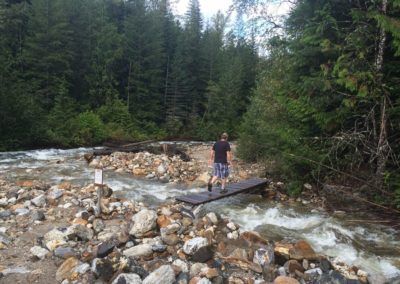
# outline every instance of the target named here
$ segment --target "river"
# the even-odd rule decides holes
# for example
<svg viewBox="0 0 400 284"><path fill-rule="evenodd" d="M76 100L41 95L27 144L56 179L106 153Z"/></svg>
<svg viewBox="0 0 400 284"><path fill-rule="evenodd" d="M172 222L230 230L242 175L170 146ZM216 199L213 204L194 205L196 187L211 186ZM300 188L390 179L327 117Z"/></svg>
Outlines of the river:
<svg viewBox="0 0 400 284"><path fill-rule="evenodd" d="M343 217L332 216L319 209L299 204L290 206L279 203L268 201L256 195L240 195L213 202L204 206L203 210L216 212L229 218L240 225L245 230L254 230L260 232L265 238L278 241L284 239L293 240L304 239L308 241L318 253L339 258L348 265L354 265L372 274L373 283L391 282L400 277L400 227L394 228L375 223L371 224L366 221L371 217L361 214L352 213ZM52 149L0 153L0 178L15 180L35 179L44 181L50 184L56 184L62 181L67 181L82 186L93 182L93 169L88 167L82 155L93 150L86 148L66 150ZM111 170L105 170L104 181L114 190L116 195L134 199L152 205L156 205L185 192L196 192L205 189L184 189L173 185L135 179L130 174L118 173Z"/></svg>

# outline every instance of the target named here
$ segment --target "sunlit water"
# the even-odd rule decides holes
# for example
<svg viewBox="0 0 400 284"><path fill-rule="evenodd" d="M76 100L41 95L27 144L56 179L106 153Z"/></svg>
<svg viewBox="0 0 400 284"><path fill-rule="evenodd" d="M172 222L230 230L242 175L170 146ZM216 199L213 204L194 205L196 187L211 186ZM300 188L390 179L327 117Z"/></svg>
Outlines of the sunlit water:
<svg viewBox="0 0 400 284"><path fill-rule="evenodd" d="M228 217L240 225L242 229L259 231L265 238L277 241L284 239L289 240L306 239L317 252L333 257L337 257L349 265L355 265L373 274L372 283L391 283L393 279L400 276L400 240L399 231L389 227L360 221L351 223L350 219L363 220L363 216L347 216L343 218L338 218L330 216L324 212L298 205L290 207L267 201L255 195L241 195L206 204L204 210L217 212L224 216ZM82 155L93 150L81 148L69 150L52 149L29 151L0 153L0 177L13 180L36 179L53 184L65 181L82 186L93 182L93 169L89 168ZM199 192L205 189L184 189L174 185L157 183L133 178L129 173L116 173L112 170L106 171L104 179L107 184L116 191L115 195L145 202L154 206L183 193Z"/></svg>

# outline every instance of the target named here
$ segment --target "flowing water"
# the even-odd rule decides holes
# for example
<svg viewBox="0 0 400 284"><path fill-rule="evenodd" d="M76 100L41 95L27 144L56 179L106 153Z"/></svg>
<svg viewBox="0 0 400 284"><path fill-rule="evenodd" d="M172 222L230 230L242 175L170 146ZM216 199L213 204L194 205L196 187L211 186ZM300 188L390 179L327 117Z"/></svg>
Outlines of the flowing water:
<svg viewBox="0 0 400 284"><path fill-rule="evenodd" d="M290 240L306 239L317 252L333 257L337 257L349 265L355 265L372 274L372 283L392 282L394 278L400 277L400 228L393 228L375 223L368 223L371 217L363 214L352 214L342 218L330 216L326 212L301 205L284 205L266 200L256 195L239 195L205 205L203 210L216 212L233 220L246 230L254 230L259 232L266 238L278 241L283 239ZM65 181L82 186L93 182L93 169L89 168L82 155L93 149L78 148L80 149L64 150L53 149L0 153L0 177L15 180L37 179L53 184ZM183 193L197 192L205 189L183 189L173 185L135 179L129 174L119 173L105 170L104 181L114 190L116 195L134 199L154 206Z"/></svg>

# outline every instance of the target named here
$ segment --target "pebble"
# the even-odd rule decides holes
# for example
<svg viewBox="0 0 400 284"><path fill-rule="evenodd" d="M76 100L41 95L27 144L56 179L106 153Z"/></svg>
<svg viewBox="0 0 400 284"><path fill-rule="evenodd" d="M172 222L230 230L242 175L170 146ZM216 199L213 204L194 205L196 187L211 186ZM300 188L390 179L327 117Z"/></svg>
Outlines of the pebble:
<svg viewBox="0 0 400 284"><path fill-rule="evenodd" d="M230 222L227 224L227 228L231 230L232 231L238 230L237 229L236 225L232 222Z"/></svg>
<svg viewBox="0 0 400 284"><path fill-rule="evenodd" d="M76 254L72 248L68 247L56 247L54 251L54 255L57 257L65 259L76 256Z"/></svg>
<svg viewBox="0 0 400 284"><path fill-rule="evenodd" d="M32 204L33 204L37 207L43 207L46 203L46 199L44 194L42 194L37 197L31 200Z"/></svg>
<svg viewBox="0 0 400 284"><path fill-rule="evenodd" d="M45 220L45 216L43 212L44 211L39 210L35 210L32 214L31 217L33 221L41 221Z"/></svg>
<svg viewBox="0 0 400 284"><path fill-rule="evenodd" d="M175 278L175 273L173 269L170 265L163 265L154 271L148 276L143 280L143 284L172 284L175 282L176 276Z"/></svg>
<svg viewBox="0 0 400 284"><path fill-rule="evenodd" d="M183 250L186 254L191 255L193 254L200 248L208 245L208 241L206 238L200 237L196 237L185 242L184 247L183 245Z"/></svg>
<svg viewBox="0 0 400 284"><path fill-rule="evenodd" d="M129 284L141 284L142 282L142 281L139 275L133 273L127 274L129 273L123 273L119 275L118 276L112 283L113 284L120 284L124 283Z"/></svg>
<svg viewBox="0 0 400 284"><path fill-rule="evenodd" d="M35 246L30 249L31 254L35 256L40 259L44 259L49 252L49 251L39 246Z"/></svg>
<svg viewBox="0 0 400 284"><path fill-rule="evenodd" d="M20 216L26 215L30 213L30 210L26 208L17 208L15 211L16 214Z"/></svg>

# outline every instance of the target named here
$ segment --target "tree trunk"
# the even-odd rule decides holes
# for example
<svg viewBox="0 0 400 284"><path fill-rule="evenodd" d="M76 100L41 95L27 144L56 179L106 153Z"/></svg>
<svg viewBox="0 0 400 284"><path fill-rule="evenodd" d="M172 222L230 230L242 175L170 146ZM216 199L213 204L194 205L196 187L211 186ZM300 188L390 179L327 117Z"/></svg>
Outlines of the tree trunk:
<svg viewBox="0 0 400 284"><path fill-rule="evenodd" d="M389 152L388 134L387 127L387 114L388 100L386 92L382 90L383 94L381 99L379 129L379 138L377 142L377 158L376 179L377 185L380 189L383 184L385 170ZM378 77L378 84L381 85L382 83L382 74L381 74L383 66L384 51L386 44L386 34L385 29L381 28L380 32L377 55L375 65L376 63L376 70ZM387 9L387 0L383 0L382 5L382 13L386 15Z"/></svg>

